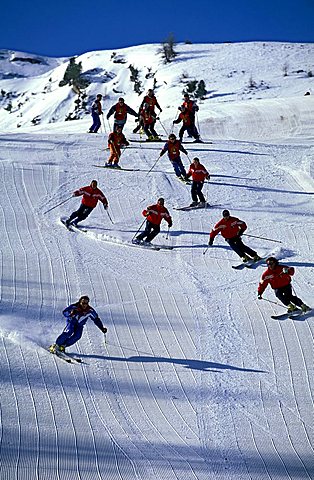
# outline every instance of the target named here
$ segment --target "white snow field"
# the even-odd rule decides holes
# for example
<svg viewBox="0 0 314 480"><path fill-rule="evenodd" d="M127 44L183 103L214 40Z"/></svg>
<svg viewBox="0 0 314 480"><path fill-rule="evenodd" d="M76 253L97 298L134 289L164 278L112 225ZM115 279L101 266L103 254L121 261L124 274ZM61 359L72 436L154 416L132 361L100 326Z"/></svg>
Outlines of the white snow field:
<svg viewBox="0 0 314 480"><path fill-rule="evenodd" d="M87 135L91 117L72 122L43 123L32 127L27 124L17 129L8 112L0 114L1 226L0 288L1 296L0 338L1 391L0 416L0 480L250 480L314 479L314 324L311 312L297 320L273 320L271 315L285 311L269 286L260 301L257 297L257 286L266 264L238 271L231 268L240 261L220 235L208 249L208 233L226 208L249 224L244 240L262 256L273 255L296 270L292 281L295 293L314 308L313 214L314 210L314 95L303 96L311 87L311 77L293 80L276 72L277 94L261 89L258 97L239 97L239 83L229 84L230 99L221 95L200 103L199 124L202 138L214 143L184 144L189 156L181 156L186 167L196 155L211 173L210 182L203 187L211 209L182 212L172 208L191 203L190 187L177 181L166 155L159 160L151 173L147 173L158 157L163 143L133 143L134 118L129 119L124 133L131 142L121 157L121 165L138 171L116 171L94 167L105 163L108 126L97 135ZM81 340L67 350L81 357L83 364L68 364L46 351L65 326L62 309L86 293L108 329L107 341L91 320L87 323ZM129 245L144 219L140 212L162 195L174 221L169 233L165 222L155 244L173 246L173 250L154 251ZM229 47L235 48L234 70L241 70L241 61L256 65L266 47L253 45L185 46L186 52L202 72L204 56L215 62L215 82L219 79ZM86 232L70 232L60 223L60 216L67 216L80 205L80 198L71 198L73 190L88 184L95 178L109 201L109 216L99 205L83 223ZM182 88L169 86L158 95L161 105L170 105L159 117L167 133L181 101ZM172 66L161 67L177 74L188 65L179 56ZM273 52L281 53L285 46L272 47L268 62L270 72ZM295 47L295 56L311 49L313 61L313 46ZM202 59L195 60L198 51L203 50ZM48 111L53 99L44 101ZM161 124L157 124L158 130L165 137ZM141 49L151 53L152 45Z"/></svg>

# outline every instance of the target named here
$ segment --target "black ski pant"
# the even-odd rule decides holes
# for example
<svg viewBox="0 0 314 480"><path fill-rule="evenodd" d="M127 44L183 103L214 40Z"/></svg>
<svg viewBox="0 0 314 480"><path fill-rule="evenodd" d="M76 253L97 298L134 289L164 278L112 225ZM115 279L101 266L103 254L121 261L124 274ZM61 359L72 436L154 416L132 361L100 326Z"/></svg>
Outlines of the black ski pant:
<svg viewBox="0 0 314 480"><path fill-rule="evenodd" d="M69 222L70 222L75 219L77 220L74 223L76 224L87 218L89 216L93 209L92 207L89 207L83 204L81 204L78 210L74 212L73 212L69 218Z"/></svg>
<svg viewBox="0 0 314 480"><path fill-rule="evenodd" d="M292 288L291 284L288 284L287 286L274 289L276 297L286 306L288 306L290 302L297 306L301 307L303 303L301 299L296 296L292 294Z"/></svg>
<svg viewBox="0 0 314 480"><path fill-rule="evenodd" d="M139 240L144 240L145 236L146 237L146 241L149 242L155 238L158 234L160 231L160 225L154 224L151 222L147 220L144 232L143 232L136 237L138 241Z"/></svg>
<svg viewBox="0 0 314 480"><path fill-rule="evenodd" d="M199 200L201 202L205 202L205 198L202 192L202 187L203 189L204 182L198 181L193 181L192 183L191 192L192 200L196 202Z"/></svg>
<svg viewBox="0 0 314 480"><path fill-rule="evenodd" d="M240 236L236 236L234 237L226 240L229 244L232 249L241 257L244 257L245 253L251 257L257 256L257 252L253 250L249 247L244 244L241 237Z"/></svg>
<svg viewBox="0 0 314 480"><path fill-rule="evenodd" d="M143 127L145 133L148 137L152 136L154 137L158 137L158 135L154 128L154 124L144 124Z"/></svg>
<svg viewBox="0 0 314 480"><path fill-rule="evenodd" d="M187 126L183 125L180 130L179 133L179 138L182 143L184 133L185 131L189 134L187 135L194 138L198 141L200 137L197 129L195 125L193 125Z"/></svg>

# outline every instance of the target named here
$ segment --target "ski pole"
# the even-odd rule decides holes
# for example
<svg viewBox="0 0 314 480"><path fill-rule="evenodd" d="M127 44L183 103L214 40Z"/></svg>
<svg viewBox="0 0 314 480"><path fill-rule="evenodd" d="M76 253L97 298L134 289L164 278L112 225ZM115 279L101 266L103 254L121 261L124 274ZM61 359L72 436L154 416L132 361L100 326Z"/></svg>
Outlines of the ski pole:
<svg viewBox="0 0 314 480"><path fill-rule="evenodd" d="M107 207L106 211L108 215L109 219L110 220L113 225L114 223L114 221L113 221L111 216L108 210L108 209Z"/></svg>
<svg viewBox="0 0 314 480"><path fill-rule="evenodd" d="M107 134L105 123L103 113L102 114L102 122L104 129L105 134Z"/></svg>
<svg viewBox="0 0 314 480"><path fill-rule="evenodd" d="M150 172L151 174L151 172L154 168L161 157L160 154L159 156L153 165L150 169L146 174L146 177Z"/></svg>
<svg viewBox="0 0 314 480"><path fill-rule="evenodd" d="M270 300L263 297L261 299L273 304L277 305L283 308L287 308L285 306L277 302L273 301Z"/></svg>
<svg viewBox="0 0 314 480"><path fill-rule="evenodd" d="M45 214L51 211L59 206L60 206L68 201L72 198L72 196L63 201L52 207L43 213Z"/></svg>
<svg viewBox="0 0 314 480"><path fill-rule="evenodd" d="M168 135L168 134L165 128L159 118L160 117L157 117L159 122L161 125L163 129L166 134L167 137Z"/></svg>
<svg viewBox="0 0 314 480"><path fill-rule="evenodd" d="M204 256L207 252L210 246L209 244L203 252L203 254Z"/></svg>
<svg viewBox="0 0 314 480"><path fill-rule="evenodd" d="M282 243L282 241L280 241L272 239L259 236L256 236L248 234L242 234L249 237L251 237L261 239L274 242L278 243Z"/></svg>
<svg viewBox="0 0 314 480"><path fill-rule="evenodd" d="M146 220L146 218L145 218L136 232L133 237L132 240L133 241L135 237L136 237L139 232L144 224Z"/></svg>

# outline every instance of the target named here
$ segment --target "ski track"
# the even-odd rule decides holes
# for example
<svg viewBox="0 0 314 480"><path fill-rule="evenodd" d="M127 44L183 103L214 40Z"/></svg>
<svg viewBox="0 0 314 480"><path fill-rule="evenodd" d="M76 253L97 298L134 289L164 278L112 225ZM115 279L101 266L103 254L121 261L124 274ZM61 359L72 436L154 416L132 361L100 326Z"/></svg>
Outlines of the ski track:
<svg viewBox="0 0 314 480"><path fill-rule="evenodd" d="M249 222L249 234L270 236L285 242L275 251L298 269L293 286L308 303L313 285L313 267L309 262L313 232L311 221L311 180L307 174L298 174L292 163L296 154L307 159L308 147L240 141L221 141L214 144L210 156L206 146L189 146L189 153L204 151L204 162L213 176L204 191L208 201L215 206L204 211L172 212L174 223L168 241L162 232L158 242L175 246L171 252L158 252L124 248L105 241L106 233L123 243L133 237L142 221L140 211L165 191L166 206L189 203L190 188L161 170L172 171L166 158L162 158L154 175L137 172L117 173L93 169L92 164L104 162L107 152L101 152L102 137L81 139L80 135L20 135L1 136L1 219L4 249L1 253L1 295L2 311L0 359L4 386L1 401L1 435L2 479L74 480L225 479L235 480L264 479L314 479L313 368L313 323L311 318L305 321L274 321L269 317L278 310L275 305L256 300L256 287L264 267L236 272L230 266L238 260L219 236L207 251L208 233L226 207ZM81 355L85 363L69 365L44 350L61 331L64 325L61 312L65 305L87 292L109 331L107 344L92 322L86 326L82 339L71 349ZM77 208L76 198L45 215L44 211L66 198L65 192L69 192L95 177L108 197L114 224L110 224L106 214L98 206L86 224L96 226L86 234L68 232L57 219ZM121 160L127 165L135 163L148 170L156 159L156 147L140 145L137 152L125 150ZM263 255L277 247L246 237L247 243ZM264 297L275 299L268 288ZM289 216L288 223L281 218L284 212ZM275 219L270 231L270 215ZM302 223L297 213L302 208Z"/></svg>

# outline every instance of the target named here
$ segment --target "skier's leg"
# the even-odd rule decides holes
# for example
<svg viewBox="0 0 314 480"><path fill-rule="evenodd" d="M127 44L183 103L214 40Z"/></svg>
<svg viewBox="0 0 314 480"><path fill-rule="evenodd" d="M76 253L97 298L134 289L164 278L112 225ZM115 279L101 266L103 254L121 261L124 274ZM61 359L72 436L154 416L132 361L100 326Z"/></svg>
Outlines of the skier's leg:
<svg viewBox="0 0 314 480"><path fill-rule="evenodd" d="M72 223L70 222L76 218L80 217L80 216L84 210L85 208L86 207L82 204L81 204L78 210L73 212L70 216L68 220L68 223Z"/></svg>
<svg viewBox="0 0 314 480"><path fill-rule="evenodd" d="M77 225L77 224L85 219L89 216L93 209L94 208L90 207L82 206L85 208L82 208L80 213L77 217L77 218L73 223L73 225Z"/></svg>
<svg viewBox="0 0 314 480"><path fill-rule="evenodd" d="M152 226L151 232L147 236L146 240L147 242L151 242L158 234L160 231L160 225L157 225L151 224Z"/></svg>
<svg viewBox="0 0 314 480"><path fill-rule="evenodd" d="M141 234L137 235L136 239L139 240L144 240L144 238L148 236L151 231L152 227L152 224L147 219L145 229Z"/></svg>
<svg viewBox="0 0 314 480"><path fill-rule="evenodd" d="M74 332L75 328L75 323L72 321L68 321L62 333L57 338L55 343L59 346L64 345L65 343L71 336Z"/></svg>
<svg viewBox="0 0 314 480"><path fill-rule="evenodd" d="M74 331L73 333L62 345L66 348L73 345L74 344L81 338L83 331L83 326L79 324L77 324L74 329Z"/></svg>
<svg viewBox="0 0 314 480"><path fill-rule="evenodd" d="M232 237L234 238L226 239L226 240L232 249L236 254L242 258L245 254L243 250L243 245L241 241L239 243L240 238L238 237Z"/></svg>
<svg viewBox="0 0 314 480"><path fill-rule="evenodd" d="M186 129L186 127L184 125L180 128L179 133L179 139L182 144L183 138L183 136Z"/></svg>
<svg viewBox="0 0 314 480"><path fill-rule="evenodd" d="M194 202L198 203L197 188L197 184L198 182L193 181L192 184L191 190L191 194L193 202Z"/></svg>
<svg viewBox="0 0 314 480"><path fill-rule="evenodd" d="M205 198L202 192L203 184L204 186L203 182L196 182L196 194L198 197L200 202L205 203Z"/></svg>

